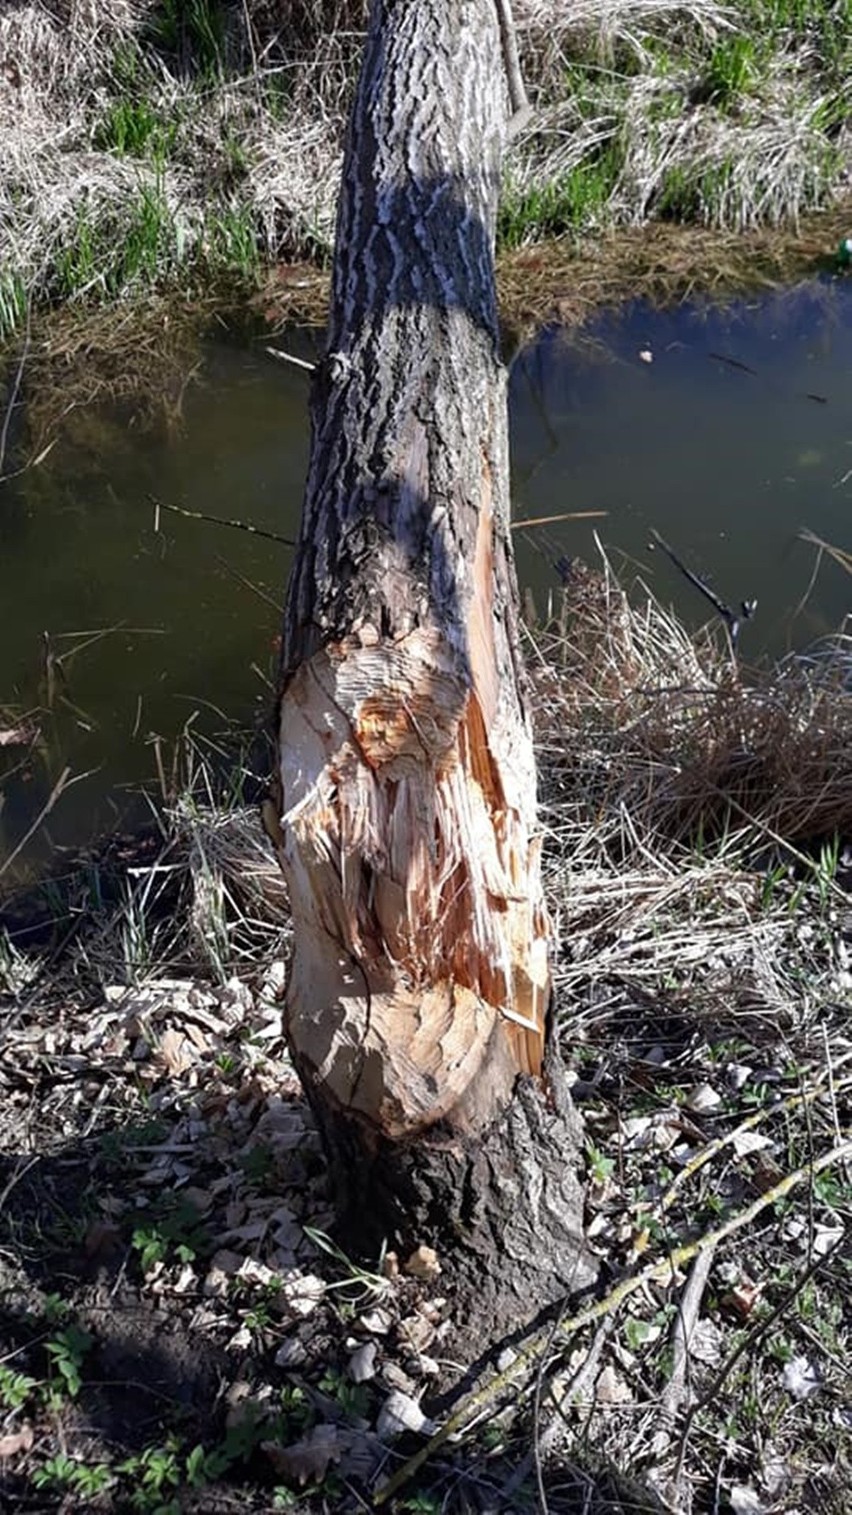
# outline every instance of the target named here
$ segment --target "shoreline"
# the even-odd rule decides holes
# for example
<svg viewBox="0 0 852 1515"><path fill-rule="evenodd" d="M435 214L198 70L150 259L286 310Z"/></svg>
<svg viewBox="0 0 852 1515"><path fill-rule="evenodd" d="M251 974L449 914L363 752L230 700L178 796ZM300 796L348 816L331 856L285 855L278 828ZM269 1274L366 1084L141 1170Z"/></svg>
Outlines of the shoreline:
<svg viewBox="0 0 852 1515"><path fill-rule="evenodd" d="M331 250L342 140L366 11L362 0L307 0L283 23L269 4L205 0L185 15L158 0L93 1L69 22L31 0L0 19L0 341L20 332L41 310L110 305L123 310L153 297L207 301L217 292L273 290L301 320L309 298L296 299L291 275L276 281L274 269L302 267L307 291L320 290ZM803 0L739 0L724 9L712 0L583 1L566 20L557 0L515 0L519 45L534 118L507 153L498 233L508 323L541 318L549 298L540 260L556 259L582 287L562 300L566 312L632 293L668 294L792 276L812 258L829 267L839 240L852 230L852 130L848 80L852 70L852 25L838 9ZM832 235L810 247L810 216L824 211ZM588 267L589 256L598 268L598 293ZM802 236L810 252L794 251ZM682 233L684 253L671 245Z"/></svg>

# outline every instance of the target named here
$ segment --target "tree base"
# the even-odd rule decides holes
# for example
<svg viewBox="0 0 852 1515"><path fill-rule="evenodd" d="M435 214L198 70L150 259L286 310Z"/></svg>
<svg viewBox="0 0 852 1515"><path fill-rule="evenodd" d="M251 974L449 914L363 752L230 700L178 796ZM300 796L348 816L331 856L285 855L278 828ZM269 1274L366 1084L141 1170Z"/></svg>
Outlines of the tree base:
<svg viewBox="0 0 852 1515"><path fill-rule="evenodd" d="M422 1243L435 1247L453 1297L460 1338L469 1339L475 1356L486 1342L523 1326L565 1296L587 1290L597 1277L597 1260L585 1243L583 1225L584 1196L578 1173L582 1160L582 1127L568 1093L558 1052L548 1057L545 1084L529 1075L518 1078L513 1100L482 1137L470 1139L442 1123L413 1142L392 1142L379 1138L352 1115L315 1106L330 1163L344 1246L375 1256L384 1243L405 1255Z"/></svg>

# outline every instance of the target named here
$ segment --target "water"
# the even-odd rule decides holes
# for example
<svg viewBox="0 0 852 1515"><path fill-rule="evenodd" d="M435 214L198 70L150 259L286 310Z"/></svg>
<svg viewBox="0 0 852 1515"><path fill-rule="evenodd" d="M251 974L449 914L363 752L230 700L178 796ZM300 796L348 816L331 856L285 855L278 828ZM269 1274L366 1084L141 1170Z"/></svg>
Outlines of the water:
<svg viewBox="0 0 852 1515"><path fill-rule="evenodd" d="M142 426L127 408L108 405L71 412L45 462L0 485L0 704L51 708L41 719L43 745L25 769L7 775L21 753L1 748L5 802L0 814L0 858L33 822L64 765L88 776L63 793L44 827L40 846L82 844L99 830L136 819L139 787L155 776L154 737L172 741L188 721L201 731L252 721L267 703L290 550L276 542L155 510L151 497L211 515L241 519L289 537L296 533L308 447L306 375L267 356L263 345L220 340L207 343L177 424ZM662 554L647 551L652 527L730 604L756 597L759 613L744 629L744 655L778 654L835 628L850 608L852 578L826 559L808 595L815 553L796 538L802 525L847 550L852 546L852 281L818 285L721 309L690 306L658 313L640 304L602 317L579 339L548 329L514 357L510 390L515 512L518 518L597 509L605 517L517 532L519 573L543 609L559 555L595 558L595 529L617 563L641 574L696 625L711 609ZM304 357L316 356L317 338L293 333L281 344Z"/></svg>

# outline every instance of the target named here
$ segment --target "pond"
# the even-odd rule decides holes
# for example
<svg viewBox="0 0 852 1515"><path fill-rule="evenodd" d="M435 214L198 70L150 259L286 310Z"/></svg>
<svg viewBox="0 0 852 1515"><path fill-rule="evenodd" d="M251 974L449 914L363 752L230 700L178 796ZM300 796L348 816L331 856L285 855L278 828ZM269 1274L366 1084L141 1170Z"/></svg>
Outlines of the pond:
<svg viewBox="0 0 852 1515"><path fill-rule="evenodd" d="M97 832L138 818L140 787L156 788L157 741L162 759L183 727L216 733L232 722L249 725L268 704L289 548L263 537L175 514L167 505L245 522L291 538L296 533L308 449L305 371L268 356L269 340L209 340L168 424L143 424L127 405L91 405L68 414L43 461L0 485L0 602L3 606L0 705L42 709L42 746L33 762L6 777L0 820L0 858L32 825L64 766L87 776L63 792L28 856L33 867L48 847L83 844ZM743 657L776 656L837 628L850 607L852 578L827 557L812 582L816 551L797 538L802 526L848 551L852 492L852 282L837 279L719 308L698 303L660 312L641 304L602 315L580 334L546 329L513 355L510 390L514 509L517 520L581 512L604 514L516 531L519 575L543 612L560 557L596 558L596 532L620 572L641 577L695 625L712 616L710 605L649 540L654 530L731 606L756 598L757 614L743 628ZM317 334L289 333L276 340L291 354L312 360L320 348ZM9 771L21 753L5 747L0 755Z"/></svg>

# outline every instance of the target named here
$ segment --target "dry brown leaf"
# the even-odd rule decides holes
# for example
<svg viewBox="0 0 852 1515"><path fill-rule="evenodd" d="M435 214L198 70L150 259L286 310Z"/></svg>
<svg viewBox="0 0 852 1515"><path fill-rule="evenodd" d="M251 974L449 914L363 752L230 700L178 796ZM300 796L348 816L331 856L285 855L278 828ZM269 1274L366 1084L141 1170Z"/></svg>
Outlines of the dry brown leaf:
<svg viewBox="0 0 852 1515"><path fill-rule="evenodd" d="M409 1257L404 1266L405 1273L413 1277L425 1280L429 1280L439 1275L441 1271L441 1266L437 1254L434 1249L422 1243Z"/></svg>
<svg viewBox="0 0 852 1515"><path fill-rule="evenodd" d="M26 1422L17 1431L9 1432L0 1438L0 1458L10 1458L21 1452L29 1451L33 1445L34 1433L32 1426Z"/></svg>
<svg viewBox="0 0 852 1515"><path fill-rule="evenodd" d="M598 1378L595 1389L595 1398L598 1403L604 1405L617 1405L632 1402L632 1393L627 1383L617 1372L612 1364L607 1364Z"/></svg>
<svg viewBox="0 0 852 1515"><path fill-rule="evenodd" d="M764 1285L743 1281L723 1296L720 1302L722 1308L742 1320L748 1319L763 1293Z"/></svg>
<svg viewBox="0 0 852 1515"><path fill-rule="evenodd" d="M158 1053L170 1076L180 1076L193 1066L196 1060L196 1055L183 1033L169 1027L159 1037Z"/></svg>
<svg viewBox="0 0 852 1515"><path fill-rule="evenodd" d="M277 1473L296 1480L301 1486L313 1479L320 1482L326 1477L330 1463L339 1461L344 1448L341 1444L337 1427L330 1424L321 1424L316 1426L301 1440L285 1448L272 1441L261 1442L261 1447Z"/></svg>

